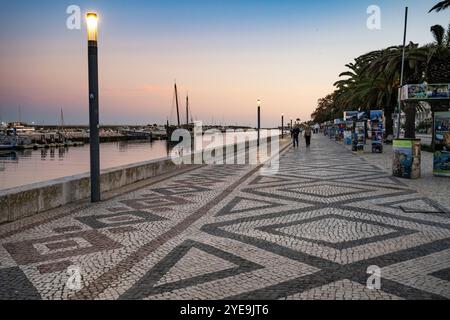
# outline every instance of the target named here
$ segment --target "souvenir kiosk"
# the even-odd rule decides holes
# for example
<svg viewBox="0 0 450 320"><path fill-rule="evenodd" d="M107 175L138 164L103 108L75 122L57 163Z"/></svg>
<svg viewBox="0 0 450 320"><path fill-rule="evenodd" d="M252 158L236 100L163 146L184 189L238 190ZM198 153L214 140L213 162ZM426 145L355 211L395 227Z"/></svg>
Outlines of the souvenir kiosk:
<svg viewBox="0 0 450 320"><path fill-rule="evenodd" d="M401 102L414 102L425 101L430 103L434 115L433 122L433 147L434 151L433 162L433 171L436 176L450 176L450 84L425 84L410 84L406 85L401 88ZM393 175L399 177L415 179L420 177L420 139L396 139L393 143L394 158L393 161Z"/></svg>

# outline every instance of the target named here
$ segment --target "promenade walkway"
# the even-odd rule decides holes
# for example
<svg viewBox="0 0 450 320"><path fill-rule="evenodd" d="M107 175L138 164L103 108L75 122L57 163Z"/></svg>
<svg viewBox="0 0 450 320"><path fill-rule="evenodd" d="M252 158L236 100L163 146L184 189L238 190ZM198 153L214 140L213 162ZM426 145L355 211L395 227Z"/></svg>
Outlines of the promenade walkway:
<svg viewBox="0 0 450 320"><path fill-rule="evenodd" d="M310 149L306 150L303 142L297 151L289 147L281 154L279 174L261 177L257 166L204 166L154 182L145 187L94 205L74 205L0 227L0 299L321 299L450 299L450 214L437 203L425 197L370 163L322 136L315 135ZM371 265L381 268L381 289L367 289L368 269ZM81 287L76 287L79 271Z"/></svg>

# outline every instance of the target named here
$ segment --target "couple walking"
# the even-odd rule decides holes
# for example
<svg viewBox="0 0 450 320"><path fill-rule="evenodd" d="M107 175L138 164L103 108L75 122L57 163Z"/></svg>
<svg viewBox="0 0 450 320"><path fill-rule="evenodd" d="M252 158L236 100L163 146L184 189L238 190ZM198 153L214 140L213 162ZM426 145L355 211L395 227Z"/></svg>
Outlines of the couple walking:
<svg viewBox="0 0 450 320"><path fill-rule="evenodd" d="M293 140L293 144L294 148L298 148L299 144L299 136L301 132L300 127L298 124L291 130L291 135ZM309 147L310 145L311 138L312 132L311 128L308 125L304 130L304 135L306 146Z"/></svg>

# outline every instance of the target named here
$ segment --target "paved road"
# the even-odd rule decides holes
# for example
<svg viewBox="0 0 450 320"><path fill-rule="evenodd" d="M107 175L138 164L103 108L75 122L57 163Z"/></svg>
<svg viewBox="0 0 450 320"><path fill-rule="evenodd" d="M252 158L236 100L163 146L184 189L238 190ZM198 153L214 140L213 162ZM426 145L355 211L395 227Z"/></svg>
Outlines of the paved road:
<svg viewBox="0 0 450 320"><path fill-rule="evenodd" d="M0 226L0 299L259 299L450 299L450 215L438 204L426 198L341 146L320 136L314 136L312 146L308 151L303 144L299 150L286 149L281 157L279 174L263 177L256 166L205 166L93 206L61 210L53 217L48 214L14 224ZM367 288L369 266L377 266L381 272L381 289ZM372 277L370 283L377 283Z"/></svg>

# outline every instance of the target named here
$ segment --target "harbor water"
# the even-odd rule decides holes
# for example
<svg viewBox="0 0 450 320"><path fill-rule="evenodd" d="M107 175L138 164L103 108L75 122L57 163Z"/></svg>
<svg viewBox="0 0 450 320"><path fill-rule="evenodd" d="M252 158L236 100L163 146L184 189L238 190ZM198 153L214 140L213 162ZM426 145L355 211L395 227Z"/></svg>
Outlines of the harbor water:
<svg viewBox="0 0 450 320"><path fill-rule="evenodd" d="M89 172L89 143L83 146L77 147L61 148L15 151L0 151L0 190L6 189L73 175ZM104 143L100 144L100 151L101 169L105 169L138 162L161 158L168 156L168 150L166 141L155 141L151 142L139 140L141 141L128 141Z"/></svg>
<svg viewBox="0 0 450 320"><path fill-rule="evenodd" d="M90 154L89 143L82 146L60 148L38 149L36 150L30 149L11 151L0 151L0 190L3 190L35 183L89 172ZM150 142L147 140L109 142L100 144L100 154L101 170L129 164L163 158L169 156L169 148L166 140L157 140ZM256 132L250 133L239 133L233 134L252 140L256 140ZM277 136L281 133L277 130L270 131L272 132L261 131L261 139L263 139L268 135ZM207 147L210 142L206 134L203 147Z"/></svg>

